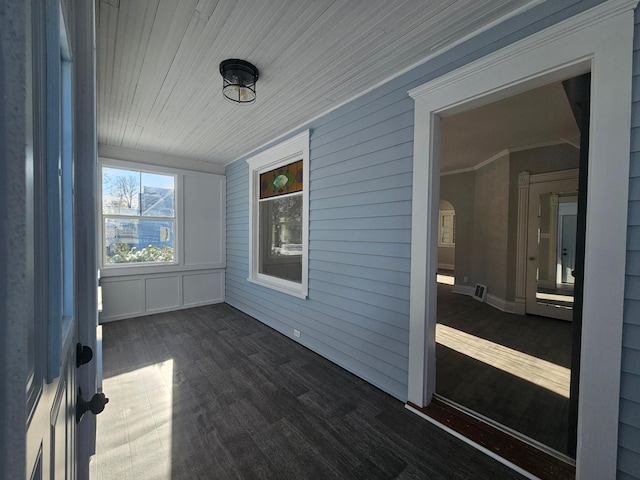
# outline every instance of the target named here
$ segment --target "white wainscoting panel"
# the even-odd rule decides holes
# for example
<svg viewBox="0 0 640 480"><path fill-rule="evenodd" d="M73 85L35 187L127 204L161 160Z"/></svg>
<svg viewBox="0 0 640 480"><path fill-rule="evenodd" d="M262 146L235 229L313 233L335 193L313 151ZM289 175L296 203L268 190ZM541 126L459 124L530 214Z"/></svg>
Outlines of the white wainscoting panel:
<svg viewBox="0 0 640 480"><path fill-rule="evenodd" d="M103 310L99 317L103 318L105 317L124 318L131 317L140 315L144 313L143 279L139 278L132 278L128 279L119 277L112 281L108 279L101 279L103 303Z"/></svg>
<svg viewBox="0 0 640 480"><path fill-rule="evenodd" d="M184 265L214 268L221 268L225 266L226 237L225 228L226 190L226 177L219 175L197 173L193 172L184 174L184 229Z"/></svg>
<svg viewBox="0 0 640 480"><path fill-rule="evenodd" d="M160 311L170 309L180 308L180 276L175 275L166 277L154 277L145 279L145 298L146 312Z"/></svg>
<svg viewBox="0 0 640 480"><path fill-rule="evenodd" d="M103 310L100 314L100 323L136 317L149 314L223 302L225 298L224 285L224 269L211 270L185 271L168 274L153 274L111 277L101 277L101 283L103 295Z"/></svg>
<svg viewBox="0 0 640 480"><path fill-rule="evenodd" d="M220 302L224 300L224 270L206 273L185 274L183 277L183 291L184 293L183 306L194 306Z"/></svg>

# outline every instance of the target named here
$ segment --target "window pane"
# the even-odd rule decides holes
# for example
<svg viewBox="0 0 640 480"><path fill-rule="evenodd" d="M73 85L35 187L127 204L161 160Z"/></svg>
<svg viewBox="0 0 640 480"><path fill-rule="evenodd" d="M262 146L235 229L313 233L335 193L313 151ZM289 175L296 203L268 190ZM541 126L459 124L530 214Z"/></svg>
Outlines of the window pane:
<svg viewBox="0 0 640 480"><path fill-rule="evenodd" d="M140 212L139 198L140 196L140 173L128 170L103 167L102 172L102 197L103 213L108 214L128 215L139 216Z"/></svg>
<svg viewBox="0 0 640 480"><path fill-rule="evenodd" d="M443 212L441 210L440 215L439 238L439 244L444 245L449 245L453 246L455 243L455 213Z"/></svg>
<svg viewBox="0 0 640 480"><path fill-rule="evenodd" d="M62 111L61 113L62 125L61 177L62 223L62 238L63 302L63 317L71 317L74 313L75 288L74 277L74 236L73 213L73 143L72 92L71 88L72 80L72 62L61 60Z"/></svg>
<svg viewBox="0 0 640 480"><path fill-rule="evenodd" d="M142 193L141 198L141 216L151 216L174 217L174 176L146 173L141 174Z"/></svg>
<svg viewBox="0 0 640 480"><path fill-rule="evenodd" d="M260 202L260 254L259 273L272 276L299 283L302 279L302 195L288 196Z"/></svg>
<svg viewBox="0 0 640 480"><path fill-rule="evenodd" d="M174 262L174 221L168 220L122 219L106 217L104 226L105 238L105 263L109 264L118 263L149 262Z"/></svg>

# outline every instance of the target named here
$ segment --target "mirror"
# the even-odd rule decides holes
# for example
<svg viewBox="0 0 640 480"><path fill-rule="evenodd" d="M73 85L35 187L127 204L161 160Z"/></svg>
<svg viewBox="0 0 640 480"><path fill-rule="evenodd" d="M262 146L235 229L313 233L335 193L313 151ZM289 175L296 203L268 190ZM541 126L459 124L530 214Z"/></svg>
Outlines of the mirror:
<svg viewBox="0 0 640 480"><path fill-rule="evenodd" d="M572 309L574 298L574 280L577 209L577 195L573 193L541 193L539 201L539 207L537 241L538 255L536 301L538 303L561 308Z"/></svg>

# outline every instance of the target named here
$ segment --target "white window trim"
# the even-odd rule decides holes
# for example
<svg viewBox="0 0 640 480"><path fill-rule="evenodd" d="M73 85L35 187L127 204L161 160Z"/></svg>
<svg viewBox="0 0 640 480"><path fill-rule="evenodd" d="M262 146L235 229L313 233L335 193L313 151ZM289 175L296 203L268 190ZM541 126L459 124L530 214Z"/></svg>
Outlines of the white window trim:
<svg viewBox="0 0 640 480"><path fill-rule="evenodd" d="M619 406L626 249L626 236L622 234L612 239L608 232L627 232L627 216L619 213L627 211L629 173L631 90L635 0L611 0L561 22L409 92L415 101L411 279L408 391L408 401L421 406L428 404L435 390L435 349L437 245L437 220L439 201L439 162L437 145L441 116L491 102L553 81L591 70L591 117L585 269L581 357L576 478L615 478L617 465Z"/></svg>
<svg viewBox="0 0 640 480"><path fill-rule="evenodd" d="M310 131L307 130L246 160L249 165L249 274L247 281L284 293L300 298L306 298L308 294L308 243L309 221L309 145ZM303 181L302 204L303 213L302 226L302 275L301 284L258 273L259 231L258 216L259 178L260 174L291 162L299 160L301 157L303 161Z"/></svg>
<svg viewBox="0 0 640 480"><path fill-rule="evenodd" d="M438 233L438 247L445 247L450 248L455 247L455 237L453 242L442 242L442 220L445 216L454 215L454 236L455 234L455 210L439 210Z"/></svg>
<svg viewBox="0 0 640 480"><path fill-rule="evenodd" d="M100 156L98 172L98 231L100 248L98 254L98 264L103 276L111 276L150 273L159 273L163 268L174 267L182 264L182 251L180 241L182 237L183 224L182 207L182 186L180 170L148 164L105 158ZM115 168L174 176L174 262L161 262L155 263L151 262L106 264L104 260L104 221L102 207L102 168Z"/></svg>

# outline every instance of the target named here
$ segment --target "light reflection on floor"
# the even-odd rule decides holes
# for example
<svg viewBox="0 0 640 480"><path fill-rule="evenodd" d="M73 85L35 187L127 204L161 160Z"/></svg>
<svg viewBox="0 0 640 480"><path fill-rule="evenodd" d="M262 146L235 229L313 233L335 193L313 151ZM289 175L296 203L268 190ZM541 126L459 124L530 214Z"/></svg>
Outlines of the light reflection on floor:
<svg viewBox="0 0 640 480"><path fill-rule="evenodd" d="M570 369L552 363L473 335L467 333L442 324L436 324L436 342L444 346L513 375L568 398L570 393Z"/></svg>
<svg viewBox="0 0 640 480"><path fill-rule="evenodd" d="M172 476L172 434L173 378L174 363L172 359L115 376L103 379L103 390L110 400L104 411L97 417L96 454L92 459L91 480L118 480L129 479L170 480Z"/></svg>
<svg viewBox="0 0 640 480"><path fill-rule="evenodd" d="M441 344L451 349L537 385L563 396L569 399L570 381L570 369L552 363L490 341L467 333L439 323L436 326L436 341ZM437 282L442 284L455 285L455 276L437 273Z"/></svg>
<svg viewBox="0 0 640 480"><path fill-rule="evenodd" d="M455 277L450 275L441 274L437 274L437 282L440 283L450 285L454 285L455 283Z"/></svg>

